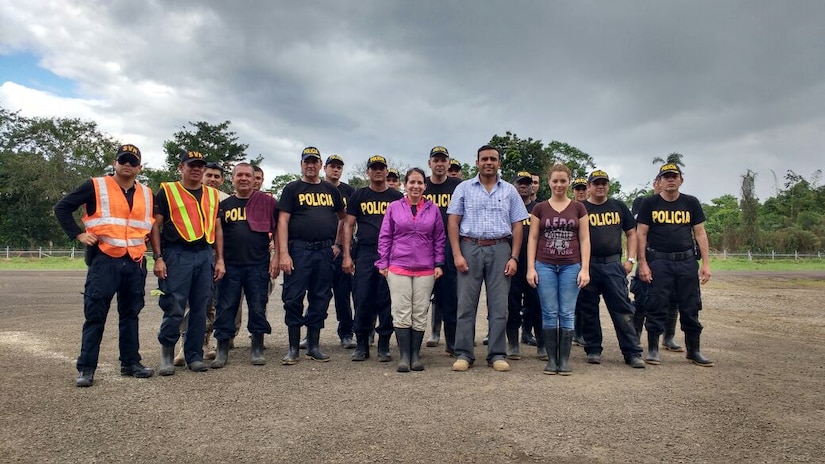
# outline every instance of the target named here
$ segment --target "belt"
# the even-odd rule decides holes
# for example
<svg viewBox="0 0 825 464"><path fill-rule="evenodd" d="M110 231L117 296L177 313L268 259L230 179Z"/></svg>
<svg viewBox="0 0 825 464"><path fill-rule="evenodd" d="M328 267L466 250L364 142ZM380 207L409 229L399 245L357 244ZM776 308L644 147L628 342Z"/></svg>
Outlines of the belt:
<svg viewBox="0 0 825 464"><path fill-rule="evenodd" d="M604 264L617 262L621 260L621 254L615 254L617 255L605 256L591 256L590 261L591 263L595 263Z"/></svg>
<svg viewBox="0 0 825 464"><path fill-rule="evenodd" d="M327 247L331 247L334 241L333 240L329 240L310 242L302 240L292 240L289 242L289 246L293 246L300 249L314 250L318 250Z"/></svg>
<svg viewBox="0 0 825 464"><path fill-rule="evenodd" d="M648 248L646 251L646 255L648 260L659 259L674 261L680 261L689 259L695 256L694 250L690 249L680 252L673 252L669 253L663 252L659 252Z"/></svg>
<svg viewBox="0 0 825 464"><path fill-rule="evenodd" d="M479 239L463 236L461 238L462 241L475 244L482 247L487 246L492 246L501 243L509 242L510 238L508 237L504 237L492 239Z"/></svg>

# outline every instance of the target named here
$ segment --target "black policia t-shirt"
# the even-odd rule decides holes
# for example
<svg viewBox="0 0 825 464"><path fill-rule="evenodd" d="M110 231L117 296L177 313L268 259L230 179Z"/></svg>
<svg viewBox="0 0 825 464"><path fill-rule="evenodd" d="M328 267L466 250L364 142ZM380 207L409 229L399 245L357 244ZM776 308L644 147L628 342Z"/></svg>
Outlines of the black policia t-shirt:
<svg viewBox="0 0 825 464"><path fill-rule="evenodd" d="M347 214L356 217L357 229L357 239L360 247L361 245L373 246L377 245L380 229L387 207L391 202L403 198L403 194L396 190L389 188L383 192L376 192L368 187L364 187L355 191L349 199L347 206Z"/></svg>
<svg viewBox="0 0 825 464"><path fill-rule="evenodd" d="M659 252L681 252L692 249L694 244L692 230L693 226L703 223L706 219L700 203L696 197L684 194L680 194L677 200L670 202L658 195L645 198L641 205L637 219L638 223L648 225L647 247Z"/></svg>
<svg viewBox="0 0 825 464"><path fill-rule="evenodd" d="M253 232L249 227L246 214L246 206L249 199L241 199L232 195L220 203L219 214L224 237L224 260L227 265L250 265L267 263L270 257L269 252L269 245L271 240L268 233L262 232Z"/></svg>
<svg viewBox="0 0 825 464"><path fill-rule="evenodd" d="M609 197L604 204L598 205L593 204L588 201L583 202L588 213L591 248L591 257L604 257L622 254L622 233L636 227L636 223L630 211L625 204Z"/></svg>
<svg viewBox="0 0 825 464"><path fill-rule="evenodd" d="M423 196L434 203L440 209L443 221L446 229L447 223L447 208L451 200L452 195L455 189L461 182L458 178L447 177L443 183L439 184L432 183L430 177L427 177L425 181L425 190Z"/></svg>
<svg viewBox="0 0 825 464"><path fill-rule="evenodd" d="M337 234L338 218L337 212L344 212L344 205L342 197L338 189L324 180L317 184L311 184L300 180L288 184L284 189L279 204L280 210L291 214L288 230L289 240L301 240L312 242L334 240Z"/></svg>
<svg viewBox="0 0 825 464"><path fill-rule="evenodd" d="M355 188L341 181L337 187L343 198L345 208L349 199L355 191Z"/></svg>

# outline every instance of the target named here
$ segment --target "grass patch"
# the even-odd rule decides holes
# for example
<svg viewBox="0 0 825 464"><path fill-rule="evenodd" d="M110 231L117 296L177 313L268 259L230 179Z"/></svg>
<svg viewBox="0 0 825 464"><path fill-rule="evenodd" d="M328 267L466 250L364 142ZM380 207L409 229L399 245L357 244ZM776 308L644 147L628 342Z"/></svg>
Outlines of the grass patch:
<svg viewBox="0 0 825 464"><path fill-rule="evenodd" d="M815 258L807 259L777 259L773 260L767 259L750 261L745 258L729 258L725 259L715 258L711 258L711 271L751 271L772 272L807 271L825 271L825 259L819 259Z"/></svg>

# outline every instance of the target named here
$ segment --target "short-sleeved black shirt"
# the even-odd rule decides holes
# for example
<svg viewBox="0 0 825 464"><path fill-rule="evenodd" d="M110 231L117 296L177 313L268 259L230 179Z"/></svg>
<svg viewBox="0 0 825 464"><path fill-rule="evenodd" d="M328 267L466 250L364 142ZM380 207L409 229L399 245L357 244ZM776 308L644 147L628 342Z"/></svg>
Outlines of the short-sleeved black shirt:
<svg viewBox="0 0 825 464"><path fill-rule="evenodd" d="M360 246L377 246L378 238L381 226L387 207L390 203L403 197L403 194L396 190L389 188L382 192L376 192L368 187L364 187L355 191L350 198L347 205L347 214L356 217L357 231L356 238Z"/></svg>
<svg viewBox="0 0 825 464"><path fill-rule="evenodd" d="M270 236L265 232L255 232L250 229L246 214L246 206L250 199L240 199L233 195L221 201L218 214L220 219L224 237L224 260L227 265L250 265L268 263L270 256L269 252Z"/></svg>
<svg viewBox="0 0 825 464"><path fill-rule="evenodd" d="M636 227L636 223L630 211L625 204L609 197L606 202L600 205L593 204L586 200L583 202L588 213L591 250L591 257L604 257L622 254L622 233Z"/></svg>
<svg viewBox="0 0 825 464"><path fill-rule="evenodd" d="M300 179L289 184L284 188L279 204L280 210L291 214L288 230L289 240L301 240L312 242L333 240L337 237L338 212L344 212L344 204L341 194L337 188L328 182L322 181L317 184L306 183Z"/></svg>
<svg viewBox="0 0 825 464"><path fill-rule="evenodd" d="M154 200L154 215L163 215L163 223L161 232L161 236L163 247L170 245L201 246L208 246L205 236L193 242L188 242L182 238L171 220L169 205L165 189L159 188ZM183 187L197 199L199 209L203 193L202 186L197 189L191 189Z"/></svg>
<svg viewBox="0 0 825 464"><path fill-rule="evenodd" d="M343 198L345 208L349 199L356 190L355 188L341 181L337 187L339 191Z"/></svg>
<svg viewBox="0 0 825 464"><path fill-rule="evenodd" d="M693 233L693 226L703 223L706 219L700 203L696 197L681 193L676 200L671 202L658 195L645 198L640 207L637 219L638 223L648 225L647 247L659 252L681 252L693 249L694 244Z"/></svg>
<svg viewBox="0 0 825 464"><path fill-rule="evenodd" d="M423 196L439 207L446 230L448 220L447 209L451 200L453 193L457 186L461 183L460 179L449 177L441 184L436 184L432 183L431 178L427 177L425 180L425 190Z"/></svg>

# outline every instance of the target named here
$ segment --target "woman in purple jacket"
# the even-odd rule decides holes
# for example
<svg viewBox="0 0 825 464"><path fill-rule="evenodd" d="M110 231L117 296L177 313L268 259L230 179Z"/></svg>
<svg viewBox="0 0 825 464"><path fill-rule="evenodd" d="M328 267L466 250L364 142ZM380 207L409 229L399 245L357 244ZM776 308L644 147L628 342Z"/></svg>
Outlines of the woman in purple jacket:
<svg viewBox="0 0 825 464"><path fill-rule="evenodd" d="M441 275L444 262L445 231L439 208L423 196L425 185L425 172L418 168L412 168L406 173L405 180L406 197L389 204L381 227L378 244L379 259L375 263L381 274L387 278L392 301L391 310L397 341L401 355L397 371L404 372L425 370L419 354L427 322L427 313L434 283Z"/></svg>

